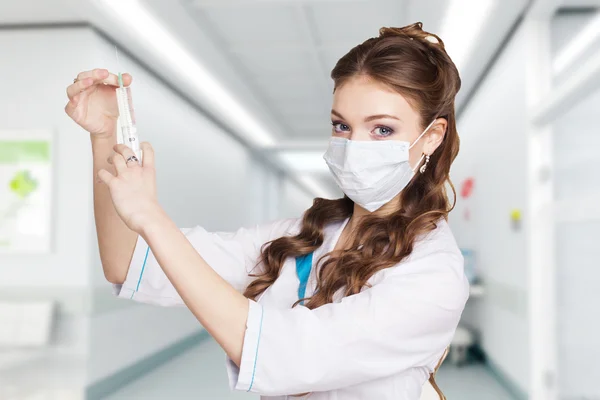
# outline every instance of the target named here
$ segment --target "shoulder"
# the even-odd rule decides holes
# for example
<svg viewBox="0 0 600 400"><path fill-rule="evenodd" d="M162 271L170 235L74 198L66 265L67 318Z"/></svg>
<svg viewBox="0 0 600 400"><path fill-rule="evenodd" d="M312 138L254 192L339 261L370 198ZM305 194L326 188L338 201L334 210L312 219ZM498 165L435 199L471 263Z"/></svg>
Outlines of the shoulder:
<svg viewBox="0 0 600 400"><path fill-rule="evenodd" d="M463 267L464 261L461 251L449 226L446 220L440 219L436 224L436 228L416 239L412 252L401 264L409 265L414 263L425 264L431 264L431 268L445 270L452 269L454 273L463 275Z"/></svg>
<svg viewBox="0 0 600 400"><path fill-rule="evenodd" d="M283 219L261 223L250 226L241 227L235 231L226 232L222 231L210 232L199 226L189 229L183 229L182 231L193 244L211 243L215 244L232 243L236 243L243 246L255 247L259 248L264 244L283 236L290 236L299 233L301 226L301 219L294 218Z"/></svg>
<svg viewBox="0 0 600 400"><path fill-rule="evenodd" d="M447 221L443 219L436 222L436 227L431 231L421 236L416 239L412 255L412 257L418 257L443 251L456 253L460 254L460 250L453 234Z"/></svg>
<svg viewBox="0 0 600 400"><path fill-rule="evenodd" d="M285 236L292 236L296 235L300 232L302 224L302 218L288 218L286 219L280 219L263 223L256 226L255 229L258 237L263 244Z"/></svg>
<svg viewBox="0 0 600 400"><path fill-rule="evenodd" d="M269 222L260 227L270 238L272 240L285 236L292 236L296 235L300 232L302 225L302 218L290 218L286 219L282 219Z"/></svg>
<svg viewBox="0 0 600 400"><path fill-rule="evenodd" d="M464 262L463 257L448 224L445 220L440 220L434 230L417 239L412 252L409 256L394 267L383 271L383 275L376 280L382 283L386 281L390 283L395 282L403 285L409 282L413 292L428 296L434 302L438 301L454 308L462 309L469 293L469 285L464 273Z"/></svg>

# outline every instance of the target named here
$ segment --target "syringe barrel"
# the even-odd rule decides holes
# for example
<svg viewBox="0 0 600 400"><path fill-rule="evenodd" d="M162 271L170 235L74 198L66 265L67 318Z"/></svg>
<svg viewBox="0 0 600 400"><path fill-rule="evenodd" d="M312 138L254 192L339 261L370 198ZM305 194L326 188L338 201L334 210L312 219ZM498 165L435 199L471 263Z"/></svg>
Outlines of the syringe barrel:
<svg viewBox="0 0 600 400"><path fill-rule="evenodd" d="M136 124L134 109L132 99L132 95L130 87L117 88L117 93L120 94L122 100L120 106L123 105L123 110L119 109L120 114L121 116L126 115L126 122L130 125L135 126Z"/></svg>
<svg viewBox="0 0 600 400"><path fill-rule="evenodd" d="M138 158L141 160L141 156L139 140L137 133L136 123L130 87L116 88L119 114L120 129L123 143L132 149Z"/></svg>
<svg viewBox="0 0 600 400"><path fill-rule="evenodd" d="M132 149L137 155L139 151L140 147L136 129L135 127L121 126L121 131L123 139L123 143Z"/></svg>

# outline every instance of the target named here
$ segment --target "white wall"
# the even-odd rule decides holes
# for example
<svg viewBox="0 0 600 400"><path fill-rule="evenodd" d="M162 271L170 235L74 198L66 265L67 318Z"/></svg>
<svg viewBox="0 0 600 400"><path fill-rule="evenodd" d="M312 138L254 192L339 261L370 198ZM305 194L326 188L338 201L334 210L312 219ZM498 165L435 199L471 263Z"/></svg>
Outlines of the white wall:
<svg viewBox="0 0 600 400"><path fill-rule="evenodd" d="M56 133L53 211L54 223L54 246L52 254L41 256L24 255L0 257L0 298L40 298L57 300L61 308L53 344L65 352L89 357L89 384L202 329L186 309L162 309L138 305L112 297L110 285L104 280L97 251L93 220L91 155L88 134L74 124L63 111L66 100L65 89L79 71L100 67L116 69L114 47L88 29L53 29L49 30L4 30L0 32L0 52L10 55L0 65L0 71L6 79L0 95L0 129L52 129ZM133 96L141 139L152 142L156 152L160 201L171 217L181 226L201 225L210 230L230 230L279 217L281 187L291 185L284 176L251 154L239 143L144 70L121 54L121 66L134 75ZM285 205L288 214L300 215L302 210L294 203Z"/></svg>
<svg viewBox="0 0 600 400"><path fill-rule="evenodd" d="M526 44L521 33L517 32L472 99L457 123L461 140L461 150L452 171L452 176L459 192L461 183L465 178L471 176L475 178L474 196L466 201L459 198L456 209L451 216L450 221L460 246L474 250L478 271L487 292L484 297L470 302L463 321L481 330L483 348L490 360L522 390L527 392L528 382L528 328L526 294L528 280L527 273L526 225L518 232L511 228L510 215L511 209L519 209L526 213L527 195L526 174L527 160L525 91L525 52ZM464 214L466 209L470 209L470 219L465 221Z"/></svg>
<svg viewBox="0 0 600 400"><path fill-rule="evenodd" d="M600 301L600 293L596 287L600 279L600 248L598 244L600 220L561 221L556 225L557 243L557 292L559 389L561 398L600 398L600 389L595 378L600 376L600 324L593 314ZM555 195L557 200L561 201L600 193L600 181L597 167L600 162L600 137L594 119L598 112L600 101L600 91L588 98L584 98L554 124L553 133L555 168ZM552 25L555 48L557 49L577 33L592 15L590 14L562 14ZM600 49L597 45L585 58L597 53Z"/></svg>
<svg viewBox="0 0 600 400"><path fill-rule="evenodd" d="M53 237L51 254L37 255L0 255L0 297L11 299L51 298L60 301L59 318L55 328L53 343L62 351L73 354L84 355L87 349L85 314L90 299L86 288L90 278L90 265L91 241L87 239L92 222L91 171L88 136L67 117L63 110L66 100L65 87L75 76L75 71L92 68L92 49L88 46L92 37L90 32L57 30L50 34L44 31L2 30L0 34L0 51L6 55L0 65L0 74L5 77L3 89L0 93L0 129L48 129L54 132L54 159L52 207Z"/></svg>
<svg viewBox="0 0 600 400"><path fill-rule="evenodd" d="M279 209L279 218L300 218L303 212L312 206L314 196L309 195L289 180L282 181L280 192L281 194Z"/></svg>
<svg viewBox="0 0 600 400"><path fill-rule="evenodd" d="M490 360L525 392L528 386L529 355L526 294L527 286L527 270L526 225L519 231L510 230L510 209L521 209L526 217L527 176L525 80L526 40L522 32L517 32L475 95L459 121L459 132L462 138L462 150L453 169L453 177L458 186L466 176L475 176L476 188L472 199L460 200L451 217L451 223L460 245L475 250L480 273L487 291L484 299L472 301L465 312L464 321L482 332L483 347ZM592 315L591 305L600 303L597 286L600 275L598 268L600 253L597 241L600 221L590 219L569 220L569 215L559 215L556 230L556 249L547 249L557 256L557 312L559 388L561 398L598 398L600 392L593 378L600 375L600 325ZM553 124L553 147L555 199L561 201L598 195L600 188L597 170L599 161L600 138L594 119L600 103L600 91L582 100ZM575 36L592 15L579 12L559 14L552 22L552 44L554 55ZM572 69L555 78L554 84L559 85L586 60L600 51L599 42L588 48L582 59L577 60ZM466 208L471 210L471 221L466 221L463 217Z"/></svg>
<svg viewBox="0 0 600 400"><path fill-rule="evenodd" d="M72 71L89 68L92 50L87 46L91 36L86 32L76 35L64 30L56 30L51 37L43 31L4 31L0 32L0 48L5 56L0 64L0 73L5 77L3 89L0 93L0 129L49 129L55 132L54 165L54 192L53 205L55 235L52 254L40 256L24 255L0 256L0 286L80 286L86 284L89 271L86 267L90 250L88 242L82 242L74 246L74 232L85 233L92 219L91 208L91 170L89 160L89 141L87 135L69 120L63 110L66 100L65 87L74 77ZM58 62L45 62L45 60L58 60Z"/></svg>

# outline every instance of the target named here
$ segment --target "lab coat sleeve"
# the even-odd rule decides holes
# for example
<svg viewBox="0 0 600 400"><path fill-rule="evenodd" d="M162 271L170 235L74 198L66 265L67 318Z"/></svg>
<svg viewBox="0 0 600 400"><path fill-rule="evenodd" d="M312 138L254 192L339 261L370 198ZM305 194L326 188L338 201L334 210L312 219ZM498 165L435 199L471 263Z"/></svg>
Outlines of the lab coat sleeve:
<svg viewBox="0 0 600 400"><path fill-rule="evenodd" d="M431 372L453 336L468 296L468 283L464 277L460 252L434 254L412 264L408 273L402 272L402 264L382 281L356 295L343 298L341 302L328 304L313 310L301 306L291 309L272 308L250 301L250 305L240 368L229 362L230 382L235 389L271 396L333 390L400 373L414 367L425 367Z"/></svg>
<svg viewBox="0 0 600 400"><path fill-rule="evenodd" d="M241 292L247 287L251 280L250 273L256 272L257 263L263 244L287 234L292 234L298 220L289 219L250 228L242 228L233 233L227 233L221 232L211 233L200 227L181 230L190 242L207 263L224 279L236 289ZM113 285L114 294L122 298L132 299L139 302L165 306L184 306L183 301L161 268L147 243L139 236L125 282L121 285Z"/></svg>

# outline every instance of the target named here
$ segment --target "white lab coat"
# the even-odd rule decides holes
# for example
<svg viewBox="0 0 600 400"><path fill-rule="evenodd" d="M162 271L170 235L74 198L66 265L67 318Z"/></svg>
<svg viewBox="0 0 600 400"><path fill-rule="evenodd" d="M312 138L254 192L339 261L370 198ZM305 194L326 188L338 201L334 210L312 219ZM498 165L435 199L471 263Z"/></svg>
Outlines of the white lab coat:
<svg viewBox="0 0 600 400"><path fill-rule="evenodd" d="M442 220L435 229L417 242L411 255L397 266L377 272L369 281L372 286L355 295L338 299L333 303L311 310L302 306L290 307L297 300L299 283L294 259L286 260L278 280L255 302L251 300L240 368L227 359L227 367L231 388L262 394L262 399L282 400L293 394L312 392L307 398L314 400L388 399L401 400L418 400L423 386L451 341L468 296L468 284L463 272L463 259L447 223ZM301 220L291 219L230 233L209 233L200 227L184 230L186 236L211 267L238 290L242 292L252 279L247 274L254 269L262 244L285 235L293 235L299 231ZM115 292L120 297L164 306L183 305L182 300L161 269L143 239L139 238L126 280L123 285L115 285ZM315 289L316 265L321 256L332 250L348 220L325 227L325 243L314 253L313 264L305 295L310 296Z"/></svg>

